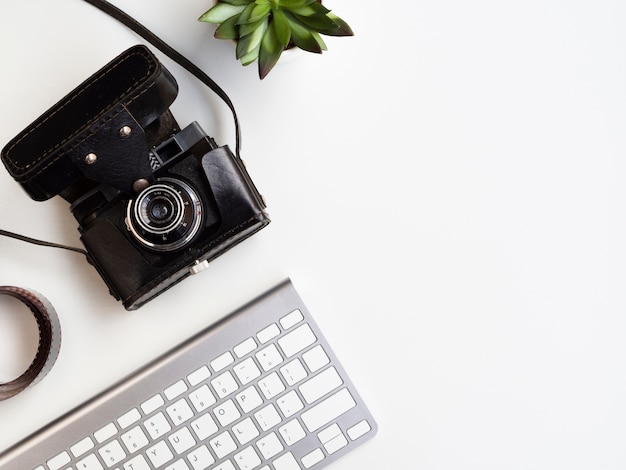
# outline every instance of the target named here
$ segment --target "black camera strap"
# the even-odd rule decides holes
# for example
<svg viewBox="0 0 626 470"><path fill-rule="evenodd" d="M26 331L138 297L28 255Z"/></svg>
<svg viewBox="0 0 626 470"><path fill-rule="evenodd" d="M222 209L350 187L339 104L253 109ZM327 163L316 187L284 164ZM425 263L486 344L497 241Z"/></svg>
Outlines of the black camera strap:
<svg viewBox="0 0 626 470"><path fill-rule="evenodd" d="M231 111L234 120L236 137L235 154L238 158L240 157L241 135L239 121L233 104L230 98L222 88L202 70L187 58L166 43L151 31L125 12L105 0L84 0L88 3L98 8L123 24L150 43L171 59L177 63L202 82L224 101Z"/></svg>
<svg viewBox="0 0 626 470"><path fill-rule="evenodd" d="M19 240L25 242L40 246L63 249L70 251L76 252L87 256L88 254L85 250L78 248L41 240L29 237L5 230L0 229L0 236L3 236Z"/></svg>

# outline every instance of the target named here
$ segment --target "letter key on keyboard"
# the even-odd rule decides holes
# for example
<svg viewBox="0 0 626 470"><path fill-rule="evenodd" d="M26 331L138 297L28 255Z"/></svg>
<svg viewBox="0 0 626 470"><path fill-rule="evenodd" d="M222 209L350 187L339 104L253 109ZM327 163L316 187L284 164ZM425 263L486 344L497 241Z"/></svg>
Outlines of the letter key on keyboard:
<svg viewBox="0 0 626 470"><path fill-rule="evenodd" d="M297 470L322 468L373 436L377 429L376 423L291 283L287 280L240 309L162 356L108 390L0 454L0 470Z"/></svg>

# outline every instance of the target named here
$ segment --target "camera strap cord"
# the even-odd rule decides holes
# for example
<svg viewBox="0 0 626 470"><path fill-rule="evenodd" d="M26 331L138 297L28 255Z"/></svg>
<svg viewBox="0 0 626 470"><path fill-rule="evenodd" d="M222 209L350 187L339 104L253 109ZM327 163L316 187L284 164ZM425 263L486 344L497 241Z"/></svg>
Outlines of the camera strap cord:
<svg viewBox="0 0 626 470"><path fill-rule="evenodd" d="M10 382L0 383L0 401L5 400L14 396L43 379L51 369L59 355L61 343L61 333L59 319L53 306L45 297L34 291L12 286L0 286L0 295L7 295L15 298L28 307L34 315L39 331L39 343L34 360L23 374Z"/></svg>
<svg viewBox="0 0 626 470"><path fill-rule="evenodd" d="M239 122L235 108L230 98L220 86L203 71L187 58L167 44L151 31L125 12L105 0L84 0L88 3L98 8L123 24L157 48L164 54L185 69L211 89L230 109L234 120L236 137L235 154L240 159L241 135Z"/></svg>

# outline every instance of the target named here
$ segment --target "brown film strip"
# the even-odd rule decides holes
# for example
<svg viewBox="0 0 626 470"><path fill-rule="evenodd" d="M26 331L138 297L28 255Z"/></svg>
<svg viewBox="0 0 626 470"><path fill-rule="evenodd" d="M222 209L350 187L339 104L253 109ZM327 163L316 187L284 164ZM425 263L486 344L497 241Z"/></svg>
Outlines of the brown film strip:
<svg viewBox="0 0 626 470"><path fill-rule="evenodd" d="M59 354L61 341L60 321L52 304L42 295L34 291L12 286L0 286L0 295L8 295L14 297L28 307L35 317L39 331L39 343L36 355L33 361L24 373L14 380L6 383L0 383L0 401L14 396L43 379L53 366Z"/></svg>

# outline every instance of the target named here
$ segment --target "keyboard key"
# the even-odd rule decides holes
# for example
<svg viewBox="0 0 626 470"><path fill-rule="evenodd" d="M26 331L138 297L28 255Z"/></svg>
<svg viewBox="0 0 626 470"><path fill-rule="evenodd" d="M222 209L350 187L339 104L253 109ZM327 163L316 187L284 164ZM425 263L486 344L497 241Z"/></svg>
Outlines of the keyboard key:
<svg viewBox="0 0 626 470"><path fill-rule="evenodd" d="M315 342L317 339L315 335L308 324L304 324L281 338L277 340L286 357L291 357L293 356Z"/></svg>
<svg viewBox="0 0 626 470"><path fill-rule="evenodd" d="M200 441L203 441L218 431L218 427L213 419L209 413L203 415L199 418L195 420L191 423L191 427Z"/></svg>
<svg viewBox="0 0 626 470"><path fill-rule="evenodd" d="M132 409L120 417L117 421L121 429L125 429L127 428L139 420L141 417L139 411L135 408Z"/></svg>
<svg viewBox="0 0 626 470"><path fill-rule="evenodd" d="M302 413L301 418L308 430L313 432L335 419L350 409L356 406L356 403L347 389L343 388L341 390L313 407Z"/></svg>
<svg viewBox="0 0 626 470"><path fill-rule="evenodd" d="M207 385L204 385L198 389L190 394L189 398L197 412L201 412L205 410L212 405L216 403L216 400L212 393Z"/></svg>
<svg viewBox="0 0 626 470"><path fill-rule="evenodd" d="M288 418L292 416L296 413L304 408L303 404L295 390L292 390L278 399L277 404L285 417Z"/></svg>
<svg viewBox="0 0 626 470"><path fill-rule="evenodd" d="M175 452L179 455L188 450L192 448L196 443L196 442L188 428L184 427L168 437L168 439L172 446Z"/></svg>
<svg viewBox="0 0 626 470"><path fill-rule="evenodd" d="M126 454L118 440L114 440L100 449L99 453L102 459L109 469L126 458Z"/></svg>
<svg viewBox="0 0 626 470"><path fill-rule="evenodd" d="M77 458L83 455L94 448L95 446L94 442L90 437L86 437L71 447L70 450L73 456Z"/></svg>
<svg viewBox="0 0 626 470"><path fill-rule="evenodd" d="M276 434L272 432L268 435L258 441L256 444L257 447L265 459L267 460L279 454L284 449L279 439Z"/></svg>
<svg viewBox="0 0 626 470"><path fill-rule="evenodd" d="M288 386L292 386L299 382L307 377L307 373L304 367L298 358L292 361L279 369L283 377L286 381Z"/></svg>
<svg viewBox="0 0 626 470"><path fill-rule="evenodd" d="M164 405L165 402L161 396L157 394L141 404L141 408L144 413L148 415L155 411L159 408Z"/></svg>
<svg viewBox="0 0 626 470"><path fill-rule="evenodd" d="M102 443L112 437L117 433L117 429L113 423L109 423L94 433L94 437L98 443Z"/></svg>
<svg viewBox="0 0 626 470"><path fill-rule="evenodd" d="M298 323L303 320L304 317L299 309L297 309L280 319L280 323L283 329L287 330L294 326Z"/></svg>
<svg viewBox="0 0 626 470"><path fill-rule="evenodd" d="M233 370L238 378L242 385L246 385L261 375L261 373L259 369L252 358L248 358L234 367Z"/></svg>
<svg viewBox="0 0 626 470"><path fill-rule="evenodd" d="M124 464L123 467L124 470L153 470L149 465L145 459L143 455L138 455Z"/></svg>
<svg viewBox="0 0 626 470"><path fill-rule="evenodd" d="M259 436L260 434L252 419L248 417L239 423L232 427L232 431L238 441L240 445L244 445Z"/></svg>
<svg viewBox="0 0 626 470"><path fill-rule="evenodd" d="M69 464L71 460L70 456L67 452L63 452L48 460L47 464L50 470L58 470L65 465Z"/></svg>
<svg viewBox="0 0 626 470"><path fill-rule="evenodd" d="M318 448L304 456L301 461L305 469L308 469L320 462L325 458L323 451L319 448Z"/></svg>
<svg viewBox="0 0 626 470"><path fill-rule="evenodd" d="M128 452L132 454L140 450L149 444L148 440L140 426L136 426L121 436L121 439Z"/></svg>
<svg viewBox="0 0 626 470"><path fill-rule="evenodd" d="M193 412L186 400L183 398L178 401L172 405L166 408L166 412L171 419L174 425L177 426L185 422L193 417Z"/></svg>
<svg viewBox="0 0 626 470"><path fill-rule="evenodd" d="M248 447L236 454L235 454L233 458L237 465L240 470L251 470L256 468L262 463L259 457L253 447Z"/></svg>
<svg viewBox="0 0 626 470"><path fill-rule="evenodd" d="M82 470L103 470L103 467L95 454L92 453L83 459L77 462L77 469Z"/></svg>
<svg viewBox="0 0 626 470"><path fill-rule="evenodd" d="M236 470L234 465L233 464L230 460L226 460L226 461L216 467L210 470Z"/></svg>
<svg viewBox="0 0 626 470"><path fill-rule="evenodd" d="M216 417L222 426L223 427L227 426L235 421L241 417L240 413L235 404L232 400L228 400L216 407L213 411Z"/></svg>
<svg viewBox="0 0 626 470"><path fill-rule="evenodd" d="M363 420L358 423L347 430L347 433L351 440L356 440L364 435L370 431L371 427L367 421L368 420Z"/></svg>
<svg viewBox="0 0 626 470"><path fill-rule="evenodd" d="M258 392L254 386L251 386L240 393L236 395L236 400L242 409L243 413L248 413L256 408L262 404L263 400Z"/></svg>
<svg viewBox="0 0 626 470"><path fill-rule="evenodd" d="M144 425L152 439L155 440L162 436L171 430L171 426L165 417L163 413L158 413L150 419L144 422Z"/></svg>
<svg viewBox="0 0 626 470"><path fill-rule="evenodd" d="M254 414L254 416L257 422L261 427L263 431L267 431L275 425L280 423L281 419L273 404L269 404Z"/></svg>
<svg viewBox="0 0 626 470"><path fill-rule="evenodd" d="M246 340L239 344L240 345L235 346L234 351L237 357L241 358L248 354L256 349L257 345L255 340L251 337Z"/></svg>
<svg viewBox="0 0 626 470"><path fill-rule="evenodd" d="M273 463L275 470L300 470L300 467L296 460L291 452L289 452L275 460Z"/></svg>
<svg viewBox="0 0 626 470"><path fill-rule="evenodd" d="M328 453L329 455L334 453L344 447L349 443L336 423L317 434L320 441Z"/></svg>
<svg viewBox="0 0 626 470"><path fill-rule="evenodd" d="M189 453L187 457L193 468L193 470L207 470L215 461L209 450L206 445L202 445L202 446Z"/></svg>
<svg viewBox="0 0 626 470"><path fill-rule="evenodd" d="M207 366L203 366L190 374L187 378L192 387L193 387L201 383L210 377L211 375L209 368Z"/></svg>
<svg viewBox="0 0 626 470"><path fill-rule="evenodd" d="M280 329L276 324L272 324L257 333L257 338L262 345L266 343L280 334Z"/></svg>
<svg viewBox="0 0 626 470"><path fill-rule="evenodd" d="M230 352L225 352L209 363L216 373L219 372L234 362L234 358Z"/></svg>
<svg viewBox="0 0 626 470"><path fill-rule="evenodd" d="M167 445L164 441L160 441L155 445L151 447L147 450L146 454L150 460L154 468L158 468L168 462L172 460L174 456L171 451Z"/></svg>
<svg viewBox="0 0 626 470"><path fill-rule="evenodd" d="M309 405L343 384L343 381L334 367L330 367L301 385L299 389L303 397Z"/></svg>
<svg viewBox="0 0 626 470"><path fill-rule="evenodd" d="M330 363L330 360L323 349L321 345L318 345L303 354L302 357L311 372L316 372L326 365Z"/></svg>
<svg viewBox="0 0 626 470"><path fill-rule="evenodd" d="M269 400L273 398L284 391L285 387L277 373L274 372L260 381L259 382L259 387L265 398Z"/></svg>
<svg viewBox="0 0 626 470"><path fill-rule="evenodd" d="M218 395L220 399L229 395L238 389L238 385L229 370L211 381L211 385Z"/></svg>
<svg viewBox="0 0 626 470"><path fill-rule="evenodd" d="M285 443L289 446L293 445L306 437L306 433L297 419L292 420L283 426L278 429Z"/></svg>
<svg viewBox="0 0 626 470"><path fill-rule="evenodd" d="M256 357L264 371L268 371L283 362L282 356L275 345L272 344L267 347L256 354Z"/></svg>
<svg viewBox="0 0 626 470"><path fill-rule="evenodd" d="M230 434L226 431L209 441L209 444L215 453L218 459L220 459L233 452L236 450L237 446Z"/></svg>
<svg viewBox="0 0 626 470"><path fill-rule="evenodd" d="M189 470L189 468L185 462L181 459L166 467L165 468L164 470Z"/></svg>
<svg viewBox="0 0 626 470"><path fill-rule="evenodd" d="M187 386L184 381L181 380L168 387L164 390L164 394L168 400L172 400L178 397L187 391Z"/></svg>
<svg viewBox="0 0 626 470"><path fill-rule="evenodd" d="M347 439L341 434L332 439L332 440L325 443L324 447L329 454L329 455L334 453L347 445L348 443Z"/></svg>

